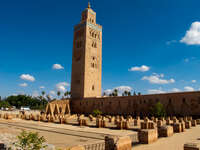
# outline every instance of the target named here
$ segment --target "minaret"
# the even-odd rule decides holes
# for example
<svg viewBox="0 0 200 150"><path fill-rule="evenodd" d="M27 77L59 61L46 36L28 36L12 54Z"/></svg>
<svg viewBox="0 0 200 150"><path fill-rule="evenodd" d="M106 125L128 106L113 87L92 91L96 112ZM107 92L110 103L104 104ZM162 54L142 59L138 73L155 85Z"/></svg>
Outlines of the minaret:
<svg viewBox="0 0 200 150"><path fill-rule="evenodd" d="M88 3L88 7L82 12L82 15L80 23L74 27L73 53L72 60L72 64L71 85L71 93L72 98L98 97L102 96L101 95L102 63L102 26L96 24L96 14L91 8L90 3Z"/></svg>

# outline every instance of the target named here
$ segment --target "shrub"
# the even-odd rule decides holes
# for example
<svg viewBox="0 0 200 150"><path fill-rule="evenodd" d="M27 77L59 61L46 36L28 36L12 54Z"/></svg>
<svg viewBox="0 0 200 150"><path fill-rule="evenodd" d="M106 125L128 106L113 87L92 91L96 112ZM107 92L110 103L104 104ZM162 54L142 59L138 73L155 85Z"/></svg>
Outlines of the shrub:
<svg viewBox="0 0 200 150"><path fill-rule="evenodd" d="M96 109L94 110L93 111L93 116L95 117L102 114L102 112L100 110Z"/></svg>
<svg viewBox="0 0 200 150"><path fill-rule="evenodd" d="M166 113L164 108L162 104L159 102L155 104L151 109L151 115L155 117L165 117Z"/></svg>
<svg viewBox="0 0 200 150"><path fill-rule="evenodd" d="M18 139L16 143L15 144L16 147L21 149L24 150L39 150L46 147L47 146L43 144L45 141L46 143L46 141L43 136L39 137L39 135L36 131L35 133L33 132L28 132L24 130L23 130L17 138Z"/></svg>

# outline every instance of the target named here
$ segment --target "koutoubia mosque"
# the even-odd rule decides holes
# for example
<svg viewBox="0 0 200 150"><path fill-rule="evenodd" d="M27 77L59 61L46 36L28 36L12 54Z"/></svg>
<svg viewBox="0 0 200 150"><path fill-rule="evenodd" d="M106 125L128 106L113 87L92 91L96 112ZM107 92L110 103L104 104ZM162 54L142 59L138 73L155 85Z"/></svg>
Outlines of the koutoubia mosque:
<svg viewBox="0 0 200 150"><path fill-rule="evenodd" d="M79 24L74 27L73 53L72 60L72 65L71 86L71 94L72 98L98 97L102 96L101 95L101 89L102 67L102 26L96 23L96 14L91 8L90 3L88 3L88 8L85 9L82 13L81 20Z"/></svg>
<svg viewBox="0 0 200 150"><path fill-rule="evenodd" d="M89 3L87 8L82 12L80 23L74 27L73 53L72 60L71 88L71 98L64 100L57 100L49 103L46 109L47 113L55 114L56 113L65 114L70 112L80 114L89 114L93 112L96 108L105 114L114 115L131 115L135 116L137 115L144 116L148 115L152 106L158 102L162 103L168 115L185 116L190 116L191 115L196 116L200 116L200 92L191 92L169 93L160 94L144 95L125 96L109 97L102 97L101 85L102 75L102 26L96 23L96 13L91 7Z"/></svg>

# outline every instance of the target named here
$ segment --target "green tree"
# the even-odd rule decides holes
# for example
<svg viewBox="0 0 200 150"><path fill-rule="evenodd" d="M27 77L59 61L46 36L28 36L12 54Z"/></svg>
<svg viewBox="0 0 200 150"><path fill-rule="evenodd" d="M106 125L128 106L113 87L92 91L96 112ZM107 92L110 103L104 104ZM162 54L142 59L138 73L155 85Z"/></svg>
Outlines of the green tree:
<svg viewBox="0 0 200 150"><path fill-rule="evenodd" d="M5 108L9 108L10 106L10 105L7 101L3 100L1 101L0 102L0 108L3 108L1 107Z"/></svg>
<svg viewBox="0 0 200 150"><path fill-rule="evenodd" d="M68 91L67 90L64 94L65 97L69 98L70 92Z"/></svg>
<svg viewBox="0 0 200 150"><path fill-rule="evenodd" d="M10 96L5 99L5 101L9 103L9 105L14 106L19 109L20 108L22 107L20 106L28 106L32 109L43 109L45 108L47 103L48 103L47 100L41 97L34 97L23 95L18 95L16 96Z"/></svg>
<svg viewBox="0 0 200 150"><path fill-rule="evenodd" d="M35 133L33 132L28 132L24 130L23 130L17 138L17 142L15 144L16 147L21 149L24 150L38 150L42 149L46 147L46 145L44 145L44 142L46 142L45 138L43 136L39 137L39 135L36 131Z"/></svg>
<svg viewBox="0 0 200 150"><path fill-rule="evenodd" d="M166 113L166 112L164 108L163 104L162 104L159 102L157 102L151 109L151 115L155 117L165 117Z"/></svg>
<svg viewBox="0 0 200 150"><path fill-rule="evenodd" d="M122 95L125 96L127 96L127 91L125 90Z"/></svg>
<svg viewBox="0 0 200 150"><path fill-rule="evenodd" d="M42 91L42 96L44 97L46 93L44 92L46 91Z"/></svg>
<svg viewBox="0 0 200 150"><path fill-rule="evenodd" d="M61 93L62 92L58 91L57 92L58 99L60 97Z"/></svg>
<svg viewBox="0 0 200 150"><path fill-rule="evenodd" d="M122 94L122 96L131 96L131 92L130 91L126 91L126 89Z"/></svg>
<svg viewBox="0 0 200 150"><path fill-rule="evenodd" d="M71 91L69 91L69 99L71 96Z"/></svg>
<svg viewBox="0 0 200 150"><path fill-rule="evenodd" d="M118 90L116 89L115 88L112 94L112 96L118 96Z"/></svg>

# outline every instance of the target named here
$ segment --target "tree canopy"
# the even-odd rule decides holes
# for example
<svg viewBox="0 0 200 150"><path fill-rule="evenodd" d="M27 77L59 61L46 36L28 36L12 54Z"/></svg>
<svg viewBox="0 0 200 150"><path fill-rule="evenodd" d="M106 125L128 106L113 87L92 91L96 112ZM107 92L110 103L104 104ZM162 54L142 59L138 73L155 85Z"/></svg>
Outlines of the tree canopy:
<svg viewBox="0 0 200 150"><path fill-rule="evenodd" d="M164 108L163 104L162 104L159 102L158 102L151 108L151 112L152 116L159 117L165 117L166 113L165 109Z"/></svg>
<svg viewBox="0 0 200 150"><path fill-rule="evenodd" d="M14 106L19 109L20 108L22 107L20 106L28 106L32 109L43 109L47 106L45 105L49 102L43 97L35 97L24 95L19 95L15 96L10 96L6 98L0 102L0 107L4 107L5 109L5 107Z"/></svg>

